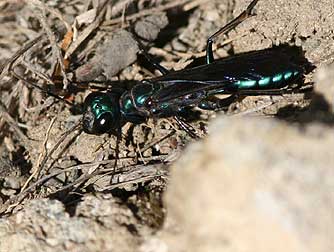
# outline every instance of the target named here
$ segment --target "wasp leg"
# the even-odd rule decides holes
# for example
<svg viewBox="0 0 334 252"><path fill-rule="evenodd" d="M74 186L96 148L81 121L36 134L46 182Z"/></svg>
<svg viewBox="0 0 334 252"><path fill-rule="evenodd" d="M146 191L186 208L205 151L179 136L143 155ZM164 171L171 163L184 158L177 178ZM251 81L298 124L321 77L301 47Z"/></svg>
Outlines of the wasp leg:
<svg viewBox="0 0 334 252"><path fill-rule="evenodd" d="M170 71L161 65L157 62L156 61L156 60L151 57L144 46L137 37L138 36L134 36L134 38L136 41L140 51L143 54L150 64L152 64L157 70L161 72L162 75L165 75L169 73Z"/></svg>
<svg viewBox="0 0 334 252"><path fill-rule="evenodd" d="M221 99L218 98L213 96L205 99L201 101L198 105L199 108L205 110L222 110L228 108L228 106L234 102L238 97L238 95L237 94L233 94L229 96L229 97Z"/></svg>
<svg viewBox="0 0 334 252"><path fill-rule="evenodd" d="M160 71L161 74L164 75L168 74L170 71L157 62L150 56L146 50L147 49L140 49L141 53L143 54L150 64L151 64L159 71Z"/></svg>
<svg viewBox="0 0 334 252"><path fill-rule="evenodd" d="M200 137L196 134L196 130L189 124L183 120L183 119L178 116L175 116L173 117L181 129L185 131L191 138L195 139L199 139Z"/></svg>
<svg viewBox="0 0 334 252"><path fill-rule="evenodd" d="M207 64L211 64L214 60L212 48L212 45L215 41L218 36L223 35L227 33L231 30L233 29L242 22L248 18L254 15L252 11L255 5L257 4L258 0L253 0L243 12L238 16L227 24L212 35L207 39L206 54L206 58Z"/></svg>
<svg viewBox="0 0 334 252"><path fill-rule="evenodd" d="M122 139L122 130L120 126L117 130L116 128L116 139L115 156L115 160L111 176L110 183L112 184L113 179L116 172L118 162L120 151L120 143Z"/></svg>

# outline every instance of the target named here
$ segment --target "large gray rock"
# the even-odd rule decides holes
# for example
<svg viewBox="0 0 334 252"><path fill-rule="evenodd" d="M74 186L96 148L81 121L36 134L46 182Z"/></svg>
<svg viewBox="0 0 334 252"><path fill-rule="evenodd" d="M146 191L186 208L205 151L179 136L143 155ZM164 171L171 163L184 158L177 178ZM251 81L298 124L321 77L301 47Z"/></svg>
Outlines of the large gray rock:
<svg viewBox="0 0 334 252"><path fill-rule="evenodd" d="M168 219L165 229L161 235L161 242L167 244L170 251L191 251L195 252L214 251L255 251L259 252L278 251L334 251L333 237L334 233L334 132L331 128L316 124L308 127L292 127L280 121L249 118L220 118L212 126L210 136L205 140L190 146L182 158L173 168L171 181L166 196Z"/></svg>

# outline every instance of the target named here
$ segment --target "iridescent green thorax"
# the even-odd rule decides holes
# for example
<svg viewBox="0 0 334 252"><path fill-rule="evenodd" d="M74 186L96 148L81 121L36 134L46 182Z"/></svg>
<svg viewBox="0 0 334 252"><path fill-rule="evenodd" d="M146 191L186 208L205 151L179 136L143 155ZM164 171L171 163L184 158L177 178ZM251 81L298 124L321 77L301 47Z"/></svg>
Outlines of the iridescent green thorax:
<svg viewBox="0 0 334 252"><path fill-rule="evenodd" d="M147 80L145 80L138 83L128 92L124 92L121 97L119 102L120 106L120 110L124 119L131 122L135 123L139 123L143 122L146 118L150 116L150 101L154 93L159 89L159 85L156 83L152 83Z"/></svg>
<svg viewBox="0 0 334 252"><path fill-rule="evenodd" d="M125 92L121 97L119 102L120 106L120 111L122 115L123 118L127 121L134 123L142 123L145 118L145 114L142 113L136 108L135 103L129 92Z"/></svg>
<svg viewBox="0 0 334 252"><path fill-rule="evenodd" d="M134 87L131 91L131 94L133 98L134 105L138 108L144 107L148 105L148 99L153 95L155 91L159 89L159 85L156 83L154 84L149 81L145 80L146 81L143 81L139 84Z"/></svg>

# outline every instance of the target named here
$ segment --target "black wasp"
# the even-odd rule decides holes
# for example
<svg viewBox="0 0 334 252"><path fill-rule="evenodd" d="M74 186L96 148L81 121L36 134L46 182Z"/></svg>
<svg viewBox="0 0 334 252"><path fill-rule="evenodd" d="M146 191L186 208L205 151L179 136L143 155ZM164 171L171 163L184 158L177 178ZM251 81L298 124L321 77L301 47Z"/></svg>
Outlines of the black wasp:
<svg viewBox="0 0 334 252"><path fill-rule="evenodd" d="M212 49L212 44L219 35L226 33L252 15L252 11L258 0L253 0L246 9L237 17L207 39L206 64L183 70L170 72L151 59L145 54L149 60L163 75L155 78L140 81L129 90L113 92L112 90L105 93L99 92L93 92L87 96L84 103L83 128L85 132L93 134L101 134L107 132L117 132L125 122L140 123L149 117L169 117L173 116L178 120L178 115L184 108L197 106L202 109L211 110L217 110L225 104L224 99L212 98L216 94L235 94L244 92L251 95L255 95L268 90L279 91L280 88L288 86L303 76L303 67L291 61L289 55L272 50L261 51L214 60Z"/></svg>

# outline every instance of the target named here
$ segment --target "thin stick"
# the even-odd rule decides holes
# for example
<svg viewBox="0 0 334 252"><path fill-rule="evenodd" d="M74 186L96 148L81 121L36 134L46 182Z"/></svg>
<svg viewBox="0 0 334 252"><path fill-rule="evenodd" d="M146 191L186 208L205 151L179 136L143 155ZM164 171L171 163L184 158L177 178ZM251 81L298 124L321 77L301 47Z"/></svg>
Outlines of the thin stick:
<svg viewBox="0 0 334 252"><path fill-rule="evenodd" d="M176 133L176 131L174 128L173 130L164 136L152 142L143 148L139 150L141 154L142 153L145 152L147 150L157 144L162 142L166 139L170 137Z"/></svg>
<svg viewBox="0 0 334 252"><path fill-rule="evenodd" d="M35 11L39 20L39 21L47 35L47 36L52 47L52 53L54 54L58 61L63 79L63 84L64 84L63 88L66 89L69 83L69 81L67 78L66 73L66 69L64 63L64 59L60 48L57 44L57 40L55 35L51 28L48 24L46 15L46 11L47 9L45 4L38 0L29 0L30 3L35 6L39 8L40 11Z"/></svg>
<svg viewBox="0 0 334 252"><path fill-rule="evenodd" d="M42 167L46 164L47 161L58 148L59 146L69 134L75 131L80 125L81 127L81 121L80 121L76 124L70 129L64 133L63 134L56 143L50 150L49 154L43 158L43 160L41 162L40 167ZM41 169L43 168L39 168Z"/></svg>
<svg viewBox="0 0 334 252"><path fill-rule="evenodd" d="M95 21L85 28L85 29L76 40L75 42L71 43L71 44L67 50L64 57L66 59L70 58L70 57L79 46L91 35L91 33L95 31L100 25L101 24L106 11L108 0L106 0L102 5L102 6L98 12L99 14Z"/></svg>
<svg viewBox="0 0 334 252"><path fill-rule="evenodd" d="M189 0L182 0L178 1L174 1L170 3L156 7L155 7L148 9L143 10L138 13L136 13L126 17L126 20L129 21L133 20L149 15L153 14L152 13L164 11L168 9L183 5L191 1ZM120 18L117 18L103 22L102 26L109 26L117 24L122 22L122 17L118 17Z"/></svg>
<svg viewBox="0 0 334 252"><path fill-rule="evenodd" d="M7 111L7 109L5 105L0 101L0 119L2 118L12 127L19 138L24 144L26 146L30 145L29 144L29 140L27 136L21 131L17 124L17 123L11 116Z"/></svg>
<svg viewBox="0 0 334 252"><path fill-rule="evenodd" d="M40 153L37 164L33 170L33 172L24 184L21 189L21 192L25 190L25 189L33 178L38 177L40 173L42 166L40 166L43 156L45 157L47 154L47 149L46 145L49 138L50 132L51 129L56 119L56 117L53 117L51 121L47 130L44 141L43 142L43 151Z"/></svg>
<svg viewBox="0 0 334 252"><path fill-rule="evenodd" d="M0 67L0 80L11 71L11 69L16 60L28 50L33 46L39 42L41 42L41 39L44 34L45 33L42 33L39 35L34 39L28 42L23 46L10 58L1 66Z"/></svg>

